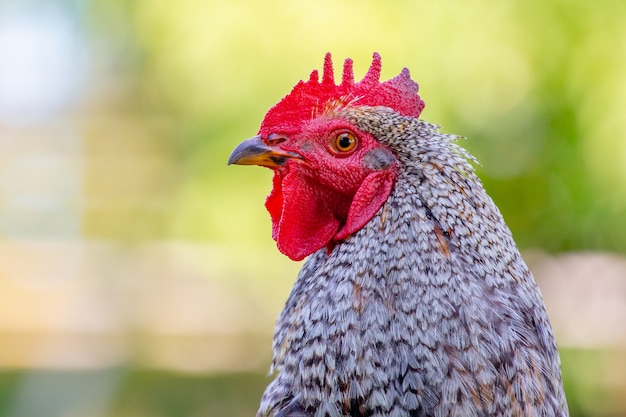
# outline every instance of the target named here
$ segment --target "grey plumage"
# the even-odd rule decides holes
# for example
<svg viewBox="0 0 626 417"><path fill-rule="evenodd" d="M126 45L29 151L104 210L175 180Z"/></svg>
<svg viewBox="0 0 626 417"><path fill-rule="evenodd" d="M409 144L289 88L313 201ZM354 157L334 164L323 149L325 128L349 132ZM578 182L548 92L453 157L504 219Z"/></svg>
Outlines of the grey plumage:
<svg viewBox="0 0 626 417"><path fill-rule="evenodd" d="M440 133L437 127L382 107L348 107L326 116L347 120L392 148L400 168L394 189L385 203L365 226L329 252L324 247L311 256L304 265L275 327L273 369L276 375L263 396L258 416L293 417L395 416L568 416L561 380L557 348L538 287L525 264L499 211L486 193L468 161L468 154L454 142L458 138ZM378 155L371 166L385 168L385 156Z"/></svg>

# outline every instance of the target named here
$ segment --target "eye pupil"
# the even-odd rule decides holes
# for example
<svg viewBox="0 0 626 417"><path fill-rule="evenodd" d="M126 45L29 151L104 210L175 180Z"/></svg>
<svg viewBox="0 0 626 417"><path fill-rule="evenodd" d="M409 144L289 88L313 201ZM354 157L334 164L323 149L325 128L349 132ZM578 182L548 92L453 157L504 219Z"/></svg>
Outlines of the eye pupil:
<svg viewBox="0 0 626 417"><path fill-rule="evenodd" d="M345 149L350 147L352 143L353 140L346 134L345 134L341 136L340 136L338 144L339 148Z"/></svg>

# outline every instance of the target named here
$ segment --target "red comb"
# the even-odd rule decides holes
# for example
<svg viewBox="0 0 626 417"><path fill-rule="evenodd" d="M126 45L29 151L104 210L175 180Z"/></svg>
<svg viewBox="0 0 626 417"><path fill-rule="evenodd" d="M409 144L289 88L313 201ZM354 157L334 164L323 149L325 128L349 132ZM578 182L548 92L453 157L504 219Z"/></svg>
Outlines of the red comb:
<svg viewBox="0 0 626 417"><path fill-rule="evenodd" d="M318 70L313 70L308 81L300 81L289 94L268 111L261 125L259 133L265 137L271 133L280 133L287 134L294 133L300 130L303 123L322 113L329 102L345 103L346 105L379 106L389 107L402 115L418 118L425 104L418 95L418 84L411 79L408 68L404 68L399 75L385 82L380 83L381 63L381 58L378 53L374 53L372 63L363 79L356 83L354 82L353 63L351 59L347 58L344 63L341 84L335 85L331 54L327 53L325 57L322 79L320 84Z"/></svg>

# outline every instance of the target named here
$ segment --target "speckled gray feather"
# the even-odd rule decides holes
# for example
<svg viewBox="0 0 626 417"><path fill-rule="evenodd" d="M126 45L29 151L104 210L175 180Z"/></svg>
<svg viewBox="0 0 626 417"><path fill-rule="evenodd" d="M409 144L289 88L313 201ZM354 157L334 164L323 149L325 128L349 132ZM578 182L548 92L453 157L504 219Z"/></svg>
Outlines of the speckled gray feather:
<svg viewBox="0 0 626 417"><path fill-rule="evenodd" d="M349 107L324 116L348 120L386 144L393 154L377 153L363 159L372 169L383 169L397 159L400 172L390 197L368 224L329 252L324 248L310 256L300 273L275 328L273 368L276 376L263 395L258 417L350 417L543 416L568 416L561 380L558 352L540 292L496 206L487 195L469 163L470 156L454 142L458 137L441 134L436 126L398 114L385 107Z"/></svg>

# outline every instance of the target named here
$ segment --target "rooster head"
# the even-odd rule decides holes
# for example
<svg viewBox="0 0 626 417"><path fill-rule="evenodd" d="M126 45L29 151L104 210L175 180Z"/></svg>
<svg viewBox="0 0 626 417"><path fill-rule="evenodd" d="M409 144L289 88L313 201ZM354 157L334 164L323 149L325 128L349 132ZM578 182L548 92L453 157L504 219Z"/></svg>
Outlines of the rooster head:
<svg viewBox="0 0 626 417"><path fill-rule="evenodd" d="M406 67L396 78L380 83L381 57L375 52L372 64L362 80L355 83L351 59L345 59L341 84L335 85L331 55L326 55L321 83L317 70L312 72L308 81L300 81L286 97L268 111L261 125L258 135L241 143L230 156L229 164L269 166L274 172L273 188L265 203L272 220L272 234L280 251L295 260L300 260L325 246L330 252L334 246L360 229L375 215L392 191L398 168L396 158L392 151L375 137L341 116L342 111L364 107L386 107L403 116L418 117L425 105L418 94L418 85L412 80Z"/></svg>

